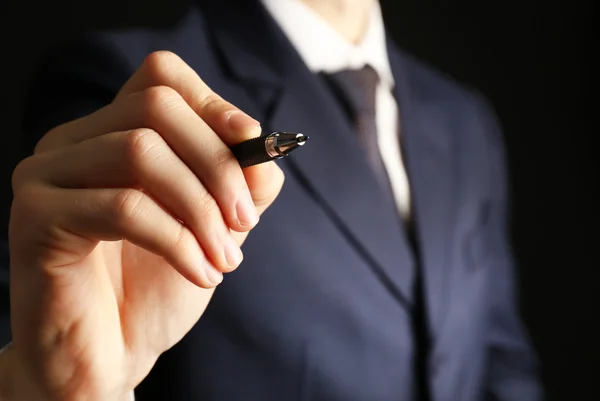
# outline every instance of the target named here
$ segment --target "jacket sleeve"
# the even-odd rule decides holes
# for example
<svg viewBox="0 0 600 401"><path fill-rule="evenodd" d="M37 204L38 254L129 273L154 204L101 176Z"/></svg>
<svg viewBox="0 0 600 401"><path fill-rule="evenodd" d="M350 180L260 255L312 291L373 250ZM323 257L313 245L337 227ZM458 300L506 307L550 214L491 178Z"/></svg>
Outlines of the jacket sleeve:
<svg viewBox="0 0 600 401"><path fill-rule="evenodd" d="M486 401L539 401L543 399L542 389L539 376L537 359L520 316L518 304L516 272L510 236L510 214L506 156L500 125L491 107L482 100L478 100L479 116L488 137L488 144L490 167L490 181L487 186L490 192L490 240L496 256L493 261L490 291L487 331L488 362L487 366Z"/></svg>
<svg viewBox="0 0 600 401"><path fill-rule="evenodd" d="M84 116L110 103L131 72L114 47L100 35L89 35L79 40L54 48L41 59L31 81L27 94L20 140L21 149L16 150L25 157L31 154L36 143L50 129L65 122ZM9 270L9 249L7 235L7 227L3 227L0 239L0 349L10 341ZM10 214L10 204L2 204L2 213Z"/></svg>

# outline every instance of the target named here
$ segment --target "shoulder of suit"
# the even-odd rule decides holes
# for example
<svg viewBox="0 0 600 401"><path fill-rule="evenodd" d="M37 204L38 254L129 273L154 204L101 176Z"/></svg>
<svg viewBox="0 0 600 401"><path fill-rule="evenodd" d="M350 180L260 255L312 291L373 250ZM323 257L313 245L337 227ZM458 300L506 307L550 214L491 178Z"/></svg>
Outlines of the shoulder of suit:
<svg viewBox="0 0 600 401"><path fill-rule="evenodd" d="M405 73L411 89L411 96L427 104L434 104L447 110L453 111L452 115L464 118L475 118L483 121L484 125L497 125L498 121L492 104L478 89L455 78L426 62L408 53L398 50L395 55L400 58L400 62Z"/></svg>
<svg viewBox="0 0 600 401"><path fill-rule="evenodd" d="M187 54L194 53L205 54L212 51L206 26L202 13L195 7L191 7L181 18L168 26L142 26L127 28L90 31L83 34L50 49L42 59L46 65L53 62L62 64L66 61L74 62L85 70L88 65L106 68L114 73L118 70L120 74L131 75L142 63L149 54L156 51L166 50L176 53L185 60Z"/></svg>
<svg viewBox="0 0 600 401"><path fill-rule="evenodd" d="M119 57L133 71L138 68L148 54L157 51L165 50L173 52L185 59L188 53L192 52L207 53L211 48L205 22L201 12L193 6L177 21L169 26L147 26L123 29L107 30L88 34L82 39L94 46L101 47Z"/></svg>
<svg viewBox="0 0 600 401"><path fill-rule="evenodd" d="M416 90L412 91L419 96L425 98L430 97L457 102L472 102L475 97L481 97L479 91L467 84L460 81L439 69L411 54L402 51L398 51L398 55L401 59L402 64L405 71L409 76L410 85Z"/></svg>
<svg viewBox="0 0 600 401"><path fill-rule="evenodd" d="M456 79L414 56L396 49L393 53L406 76L405 81L409 87L411 102L418 102L419 108L414 109L437 116L444 115L442 125L449 128L448 132L452 132L453 139L459 149L478 149L470 155L479 159L479 164L483 166L487 163L485 159L496 153L504 151L504 141L500 121L492 104L479 90ZM440 115L439 110L444 110Z"/></svg>

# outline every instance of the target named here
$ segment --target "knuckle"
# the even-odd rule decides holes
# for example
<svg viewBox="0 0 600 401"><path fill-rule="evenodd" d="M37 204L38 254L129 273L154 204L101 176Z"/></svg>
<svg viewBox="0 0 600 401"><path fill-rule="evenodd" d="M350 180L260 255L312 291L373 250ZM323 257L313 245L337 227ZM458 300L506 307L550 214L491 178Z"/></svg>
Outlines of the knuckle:
<svg viewBox="0 0 600 401"><path fill-rule="evenodd" d="M188 229L182 224L179 228L173 239L172 245L169 247L172 251L174 255L183 255L188 252L194 247L198 247L198 244L192 232Z"/></svg>
<svg viewBox="0 0 600 401"><path fill-rule="evenodd" d="M235 160L233 155L229 149L225 148L226 149L220 149L214 152L212 156L214 165L214 169L212 171L218 174L218 179L223 182L228 182L235 179L237 177L242 178L241 168L240 168L238 163Z"/></svg>
<svg viewBox="0 0 600 401"><path fill-rule="evenodd" d="M40 213L42 209L41 207L47 199L48 192L41 185L28 184L22 186L18 192L14 196L11 208L11 221L14 217L18 220L22 217L28 220L37 220L36 218Z"/></svg>
<svg viewBox="0 0 600 401"><path fill-rule="evenodd" d="M143 96L144 110L148 113L150 117L163 112L165 108L172 107L181 103L182 99L176 90L168 86L162 85L150 87L144 90Z"/></svg>
<svg viewBox="0 0 600 401"><path fill-rule="evenodd" d="M149 154L154 151L157 147L161 145L163 141L158 133L150 129L144 128L140 128L128 132L125 137L125 144L127 155L127 160L131 163L134 168L141 168L153 157Z"/></svg>
<svg viewBox="0 0 600 401"><path fill-rule="evenodd" d="M186 249L186 247L188 240L188 231L184 225L182 225L184 224L180 225L178 231L173 238L173 243L171 248L177 251L184 249Z"/></svg>
<svg viewBox="0 0 600 401"><path fill-rule="evenodd" d="M32 176L37 169L38 164L35 156L29 156L18 163L14 169L11 177L12 189L16 193L18 188Z"/></svg>
<svg viewBox="0 0 600 401"><path fill-rule="evenodd" d="M219 195L219 198L222 202L226 199L233 199L237 198L237 192L247 188L247 185L240 167L238 163L231 152L227 147L213 152L211 156L212 164L212 168L208 170L208 175L207 179L214 183Z"/></svg>
<svg viewBox="0 0 600 401"><path fill-rule="evenodd" d="M63 123L51 129L44 134L39 140L34 147L33 154L38 154L48 150L52 148L54 143L57 142L57 138L60 138L65 130L69 123Z"/></svg>
<svg viewBox="0 0 600 401"><path fill-rule="evenodd" d="M181 58L171 51L162 50L153 52L146 57L143 63L144 67L152 82L164 84L169 81L170 77L173 73L173 70L180 66L183 62Z"/></svg>
<svg viewBox="0 0 600 401"><path fill-rule="evenodd" d="M211 92L198 101L198 106L199 110L217 110L222 108L228 104L221 96L216 93L211 91ZM233 106L230 107L233 108Z"/></svg>
<svg viewBox="0 0 600 401"><path fill-rule="evenodd" d="M119 191L114 197L112 203L112 213L117 224L122 227L130 225L133 222L143 213L143 202L145 197L144 193L138 190L129 188Z"/></svg>
<svg viewBox="0 0 600 401"><path fill-rule="evenodd" d="M209 194L210 193L206 193L199 196L196 202L196 209L198 218L200 222L204 225L213 220L220 212L218 204L214 197Z"/></svg>

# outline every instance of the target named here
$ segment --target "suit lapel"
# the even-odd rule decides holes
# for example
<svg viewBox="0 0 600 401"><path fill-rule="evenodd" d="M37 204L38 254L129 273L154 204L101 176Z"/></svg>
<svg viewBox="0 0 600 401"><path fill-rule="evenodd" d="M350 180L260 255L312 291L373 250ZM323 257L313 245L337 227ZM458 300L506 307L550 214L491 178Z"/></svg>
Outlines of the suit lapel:
<svg viewBox="0 0 600 401"><path fill-rule="evenodd" d="M310 142L301 150L282 162L284 169L295 176L320 206L324 208L334 223L392 293L404 304L411 302L414 277L414 259L393 201L383 193L340 106L322 79L310 72L280 30L257 2L241 2L245 9L234 14L227 12L227 2L212 1L203 8L215 37L217 45L234 78L240 82L238 92L231 99L244 99L242 88L246 88L253 101L237 105L254 109L250 103L259 104L258 115L266 129L301 132L310 136Z"/></svg>
<svg viewBox="0 0 600 401"><path fill-rule="evenodd" d="M427 90L413 84L424 79L412 76L410 67L414 61L404 59L404 55L390 42L388 48L396 83L395 96L399 104L401 122L402 126L401 133L405 162L411 188L413 223L425 290L425 300L430 330L434 337L441 326L449 293L449 283L452 231L455 224L456 200L455 188L456 182L456 169L454 143L448 133L449 127L445 125L450 119L443 118L444 110L440 109L437 101L427 97Z"/></svg>
<svg viewBox="0 0 600 401"><path fill-rule="evenodd" d="M311 136L310 145L290 158L286 162L319 204L323 207L340 230L367 261L391 291L404 303L411 298L414 273L413 258L402 229L402 225L392 200L383 190L369 166L352 128L348 123L338 104L322 81L307 72L292 79L280 99L270 122L273 128L288 126Z"/></svg>

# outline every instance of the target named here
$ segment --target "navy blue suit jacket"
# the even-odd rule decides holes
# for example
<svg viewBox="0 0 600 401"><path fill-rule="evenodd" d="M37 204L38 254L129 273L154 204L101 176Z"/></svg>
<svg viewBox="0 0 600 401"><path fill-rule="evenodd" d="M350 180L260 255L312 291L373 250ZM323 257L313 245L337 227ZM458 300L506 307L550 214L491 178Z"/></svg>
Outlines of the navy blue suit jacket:
<svg viewBox="0 0 600 401"><path fill-rule="evenodd" d="M60 48L44 59L34 82L25 122L25 139L30 149L49 128L89 113L110 102L120 87L152 50L171 50L183 58L216 92L262 122L266 130L300 131L311 136L311 143L280 164L286 175L284 189L243 246L245 259L240 269L226 277L201 320L180 343L164 354L137 392L138 400L207 401L393 401L415 400L417 343L428 344L423 377L434 401L536 401L540 396L535 360L518 316L515 298L513 263L507 235L507 195L502 140L495 117L481 97L388 44L396 85L395 95L400 106L403 150L412 189L415 243L412 247L392 202L378 186L345 115L322 79L309 71L275 23L256 1L236 2L237 14L230 13L230 1L206 1L203 6L194 7L177 26L167 29L137 29L99 33ZM416 338L413 320L416 269L422 272L428 338ZM0 343L9 341L8 286L8 251L2 245Z"/></svg>

